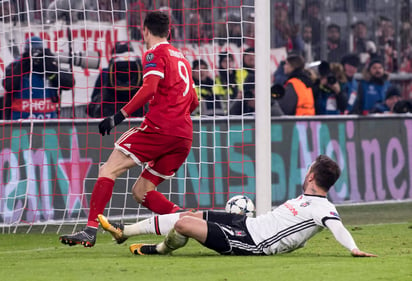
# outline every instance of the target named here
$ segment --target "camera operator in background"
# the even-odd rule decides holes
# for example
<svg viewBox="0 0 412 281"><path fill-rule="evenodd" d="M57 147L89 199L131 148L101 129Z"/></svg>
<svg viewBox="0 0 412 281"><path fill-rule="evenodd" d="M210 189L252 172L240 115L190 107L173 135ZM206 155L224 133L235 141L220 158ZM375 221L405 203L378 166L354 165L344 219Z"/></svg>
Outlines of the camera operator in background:
<svg viewBox="0 0 412 281"><path fill-rule="evenodd" d="M339 82L335 74L331 71L331 67L329 63L325 61L323 61L319 64L318 69L319 79L315 82L313 88L313 92L315 103L315 107L316 115L332 115L343 114L347 106L347 98L344 92L341 91L341 87Z"/></svg>
<svg viewBox="0 0 412 281"><path fill-rule="evenodd" d="M59 109L60 91L72 89L74 85L74 79L72 73L60 71L56 59L50 49L43 46L43 41L37 35L27 39L22 56L17 60L8 65L5 71L5 79L3 79L3 85L6 91L5 96L5 119L11 119L13 120L31 118L38 119L44 119L57 118Z"/></svg>
<svg viewBox="0 0 412 281"><path fill-rule="evenodd" d="M111 116L118 112L125 105L129 102L139 89L142 83L142 64L140 59L134 52L134 50L129 41L121 41L116 43L111 52L111 58L108 67L104 68L99 75L95 83L94 89L91 97L91 101L88 105L87 110L87 114L91 117L98 118ZM142 117L144 114L144 108L142 107L132 114L133 117Z"/></svg>
<svg viewBox="0 0 412 281"><path fill-rule="evenodd" d="M412 111L412 107L411 102L402 98L400 87L393 85L387 89L385 96L385 100L379 103L376 103L373 108L369 112L370 114L387 113L407 113Z"/></svg>

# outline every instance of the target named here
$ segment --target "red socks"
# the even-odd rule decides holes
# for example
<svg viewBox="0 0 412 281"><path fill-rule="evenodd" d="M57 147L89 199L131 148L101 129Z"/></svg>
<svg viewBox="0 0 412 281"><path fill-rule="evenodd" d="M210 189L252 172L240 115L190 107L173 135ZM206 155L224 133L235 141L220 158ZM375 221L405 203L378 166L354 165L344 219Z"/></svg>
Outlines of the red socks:
<svg viewBox="0 0 412 281"><path fill-rule="evenodd" d="M170 201L161 193L155 190L153 190L146 193L142 203L142 205L154 212L158 214L165 214L174 213L179 210L181 208Z"/></svg>
<svg viewBox="0 0 412 281"><path fill-rule="evenodd" d="M115 182L111 179L104 177L100 177L96 182L91 196L90 203L90 210L88 218L87 226L97 228L99 224L97 220L98 214L103 214L105 208L107 204L110 200L112 195L114 184ZM142 203L142 205L154 212L158 214L165 214L174 213L181 208L170 201L161 193L155 190L153 190L146 193Z"/></svg>
<svg viewBox="0 0 412 281"><path fill-rule="evenodd" d="M94 186L90 201L90 210L88 218L87 226L97 228L99 224L97 220L98 214L102 214L107 204L110 200L112 195L114 184L115 183L112 179L104 177L99 177Z"/></svg>

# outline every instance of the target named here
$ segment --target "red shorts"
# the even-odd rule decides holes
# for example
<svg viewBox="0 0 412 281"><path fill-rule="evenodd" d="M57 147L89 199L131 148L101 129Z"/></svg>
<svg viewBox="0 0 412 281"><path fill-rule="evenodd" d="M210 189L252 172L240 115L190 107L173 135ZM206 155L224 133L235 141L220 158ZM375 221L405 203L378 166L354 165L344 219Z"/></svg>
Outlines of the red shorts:
<svg viewBox="0 0 412 281"><path fill-rule="evenodd" d="M132 158L137 164L147 164L141 176L147 179L157 186L166 179L171 178L184 162L190 151L193 140L180 137L158 134L150 128L146 126L134 127L125 132L115 143L115 148L121 151Z"/></svg>

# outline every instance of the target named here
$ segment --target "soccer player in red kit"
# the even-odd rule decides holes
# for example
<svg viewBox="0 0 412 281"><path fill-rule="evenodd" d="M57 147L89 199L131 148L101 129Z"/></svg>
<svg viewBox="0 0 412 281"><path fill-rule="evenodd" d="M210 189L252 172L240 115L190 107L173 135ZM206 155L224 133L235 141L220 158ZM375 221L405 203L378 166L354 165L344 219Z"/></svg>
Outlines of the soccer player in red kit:
<svg viewBox="0 0 412 281"><path fill-rule="evenodd" d="M72 234L60 236L61 242L70 246L80 244L86 247L91 247L95 244L98 225L97 215L103 213L105 206L111 199L115 179L125 171L139 164L147 164L141 175L133 186L132 193L136 201L156 213L165 214L176 212L180 207L171 202L161 193L156 191L156 187L163 181L173 176L186 159L191 149L193 129L190 114L199 104L197 96L193 86L192 71L189 63L180 51L168 43L167 38L169 34L169 17L161 12L149 12L145 18L143 32L147 50L143 58L143 85L134 97L116 114L103 120L99 125L99 131L103 136L135 111L149 102L149 110L140 126L129 129L115 142L115 148L107 161L99 170L99 175L91 196L88 220L86 228L79 232Z"/></svg>

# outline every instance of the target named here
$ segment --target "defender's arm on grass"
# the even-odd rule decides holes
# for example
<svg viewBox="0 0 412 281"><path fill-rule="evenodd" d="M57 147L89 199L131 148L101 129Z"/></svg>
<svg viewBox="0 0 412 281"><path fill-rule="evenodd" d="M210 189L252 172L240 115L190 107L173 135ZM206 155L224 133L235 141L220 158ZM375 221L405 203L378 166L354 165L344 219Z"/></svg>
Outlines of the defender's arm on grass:
<svg viewBox="0 0 412 281"><path fill-rule="evenodd" d="M357 257L377 257L377 255L369 253L364 252L358 249L358 248L352 236L349 232L344 226L340 220L334 220L330 219L325 222L325 223L328 228L333 234L335 238L337 241L351 252L352 256Z"/></svg>

